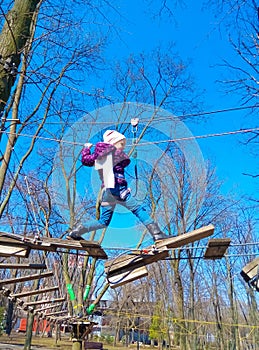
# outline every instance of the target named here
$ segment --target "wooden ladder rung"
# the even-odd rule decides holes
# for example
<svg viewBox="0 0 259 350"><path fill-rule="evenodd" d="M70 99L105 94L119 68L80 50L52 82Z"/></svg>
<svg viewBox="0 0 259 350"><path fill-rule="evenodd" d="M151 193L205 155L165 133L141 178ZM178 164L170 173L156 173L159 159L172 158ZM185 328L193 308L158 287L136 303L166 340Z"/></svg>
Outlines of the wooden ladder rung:
<svg viewBox="0 0 259 350"><path fill-rule="evenodd" d="M32 280L44 278L53 276L53 272L51 271L49 271L41 274L37 274L25 276L23 276L16 278L12 278L0 281L0 286L8 284L18 283L20 282L24 282Z"/></svg>

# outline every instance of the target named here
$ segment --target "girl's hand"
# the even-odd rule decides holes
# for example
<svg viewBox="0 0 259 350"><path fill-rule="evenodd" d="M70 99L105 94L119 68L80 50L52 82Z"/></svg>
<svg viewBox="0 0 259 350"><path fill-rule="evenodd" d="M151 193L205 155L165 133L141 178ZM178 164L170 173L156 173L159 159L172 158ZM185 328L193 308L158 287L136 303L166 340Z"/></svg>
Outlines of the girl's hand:
<svg viewBox="0 0 259 350"><path fill-rule="evenodd" d="M90 149L93 145L94 144L89 143L85 143L84 146L85 147Z"/></svg>

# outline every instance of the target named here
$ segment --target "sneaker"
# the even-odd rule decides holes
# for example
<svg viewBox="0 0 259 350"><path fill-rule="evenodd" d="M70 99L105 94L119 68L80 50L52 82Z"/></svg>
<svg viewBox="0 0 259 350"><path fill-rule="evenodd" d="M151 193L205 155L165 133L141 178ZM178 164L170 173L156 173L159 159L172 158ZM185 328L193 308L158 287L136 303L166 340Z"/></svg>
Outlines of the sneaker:
<svg viewBox="0 0 259 350"><path fill-rule="evenodd" d="M67 238L67 239L80 240L84 238L81 237L84 232L83 231L84 227L81 225L78 226L74 229L68 233Z"/></svg>

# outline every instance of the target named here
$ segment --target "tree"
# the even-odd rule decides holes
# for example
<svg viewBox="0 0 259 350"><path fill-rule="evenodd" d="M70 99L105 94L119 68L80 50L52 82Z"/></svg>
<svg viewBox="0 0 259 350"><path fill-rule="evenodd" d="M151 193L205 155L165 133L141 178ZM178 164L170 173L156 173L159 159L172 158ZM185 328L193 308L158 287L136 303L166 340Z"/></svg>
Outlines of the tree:
<svg viewBox="0 0 259 350"><path fill-rule="evenodd" d="M24 0L26 1L16 0L13 6L5 16L5 22L0 35L0 51L1 63L2 63L0 71L0 109L2 112L7 105L11 92L12 87L15 82L22 55L26 49L26 44L27 46L32 38L33 21L35 21L42 1L38 0Z"/></svg>
<svg viewBox="0 0 259 350"><path fill-rule="evenodd" d="M0 213L6 228L11 226L15 232L31 232L50 237L64 237L64 232L82 219L96 215L96 198L89 174L81 168L79 160L82 145L89 140L97 141L108 126L116 128L131 138L130 117L138 115L143 121L139 127L138 140L128 149L131 156L137 149L139 160L139 169L145 176L145 189L151 199L145 199L154 217L159 217L163 227L170 233L178 235L210 222L220 223L227 215L212 172L207 173L199 151L193 158L184 142L161 143L166 139L175 140L179 136L176 131L184 126L173 114L183 114L199 109L199 97L185 63L175 54L173 46L155 48L150 54L130 55L125 62L117 62L112 69L103 63L102 51L110 34L110 24L106 33L95 34L101 27L96 28L93 23L107 21L106 12L116 10L108 3L72 1L68 8L66 1L52 2L40 1L29 9L22 43L14 62L10 60L11 67L6 69L2 66L0 79L2 88L1 106L3 113L1 138L3 147L0 181L1 204ZM197 347L199 332L191 322L198 315L204 315L197 306L199 293L197 285L205 283L198 272L202 263L193 259L192 254L180 250L172 252L172 261L160 264L146 291L148 301L154 302L158 299L163 311L164 329L169 330L172 314L177 320L175 342L185 348L194 343ZM105 280L102 264L89 256L73 259L69 252L58 259L58 273L64 294L68 296L69 313L78 317L82 313L89 316L109 287ZM111 82L104 90L102 84L92 89L92 79L96 85L95 76L105 68L112 76ZM136 314L123 319L120 313L117 322L127 328L136 324ZM15 24L8 30L8 20L1 34L2 40L15 31ZM103 242L106 231L92 232L90 238ZM13 52L3 53L2 63L6 64ZM119 295L121 309L126 308L127 294L124 298ZM105 116L105 101L109 101L109 115ZM17 73L11 75L12 63L17 66ZM166 283L158 287L161 277L160 272ZM151 147L150 140L163 145ZM187 337L183 330L188 331L196 337ZM192 245L193 252L198 251L198 245ZM31 220L34 206L36 220ZM223 292L218 288L218 302ZM15 1L14 7L20 5L25 2ZM160 9L168 9L164 1ZM184 282L186 278L190 281L188 288ZM58 182L50 182L56 176ZM146 235L141 226L139 232ZM12 7L9 18L14 12ZM148 145L140 144L149 141Z"/></svg>
<svg viewBox="0 0 259 350"><path fill-rule="evenodd" d="M82 34L83 20L71 14L78 11L79 2L74 3L70 10L64 11L65 2L61 2L49 4L43 1L18 1L3 5L2 9L4 25L0 36L1 50L0 84L1 120L1 144L3 152L1 156L0 183L1 204L0 211L0 217L5 219L5 226L8 227L8 213L21 220L9 220L14 223L13 230L20 233L25 226L28 231L40 231L41 234L50 236L53 228L51 221L55 214L51 205L51 198L46 186L51 167L51 163L45 163L36 177L39 185L37 192L35 186L32 196L36 204L40 203L41 210L36 209L38 214L39 224L31 222L29 212L33 211L21 190L23 183L22 175L28 180L29 188L25 187L29 193L32 188L32 177L26 177L36 170L29 161L36 154L35 150L39 137L49 137L54 130L44 129L47 123L62 114L62 118L67 118L72 110L75 117L78 109L74 102L78 84L82 70L86 72L93 70L92 61L97 66L99 58L99 52L102 42L97 38L82 36L76 33ZM31 332L28 331L26 347L30 347L30 340ZM21 203L21 199L24 205L20 211L16 203ZM94 6L93 2L88 9L94 12ZM26 217L29 217L28 225L26 225ZM30 135L27 140L23 134ZM63 94L63 105L60 98ZM28 329L32 324L32 317ZM42 228L38 230L41 222ZM56 101L60 101L59 107Z"/></svg>
<svg viewBox="0 0 259 350"><path fill-rule="evenodd" d="M244 119L256 124L258 111L258 97L259 93L258 86L258 52L259 46L258 23L258 4L252 0L241 1L237 0L226 1L222 1L210 2L210 6L216 4L215 13L228 13L223 22L223 26L230 44L233 49L234 58L231 62L228 58L223 59L223 62L219 62L219 66L224 68L225 79L220 81L227 94L235 94L242 106L250 107ZM256 130L248 133L245 137L244 143L256 158L258 154L258 131ZM253 178L258 178L258 173L244 174Z"/></svg>

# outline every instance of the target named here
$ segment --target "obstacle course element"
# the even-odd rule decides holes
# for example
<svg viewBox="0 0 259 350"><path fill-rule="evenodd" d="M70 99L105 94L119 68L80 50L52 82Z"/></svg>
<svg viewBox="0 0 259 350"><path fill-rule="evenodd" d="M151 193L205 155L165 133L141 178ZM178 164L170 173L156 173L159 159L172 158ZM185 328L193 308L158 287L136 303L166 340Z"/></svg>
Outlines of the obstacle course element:
<svg viewBox="0 0 259 350"><path fill-rule="evenodd" d="M9 296L11 300L15 301L17 299L24 297L30 296L47 293L50 292L59 290L59 287L57 286L52 286L54 287L45 288L29 291L24 292L20 293L13 294L10 290L6 289L3 290L3 293L7 296Z"/></svg>
<svg viewBox="0 0 259 350"><path fill-rule="evenodd" d="M206 259L221 259L224 255L228 248L231 242L231 239L227 238L222 238L224 239L219 238L221 239L210 239L208 243L207 248L205 252L204 257Z"/></svg>
<svg viewBox="0 0 259 350"><path fill-rule="evenodd" d="M42 269L42 270L47 268L46 264L36 264L30 263L26 264L6 263L0 263L0 269L28 269L32 270L37 269Z"/></svg>
<svg viewBox="0 0 259 350"><path fill-rule="evenodd" d="M1 286L6 285L21 282L25 282L37 279L39 279L53 276L53 272L52 271L48 271L41 274L36 274L24 276L2 280L0 282L0 287L3 287Z"/></svg>
<svg viewBox="0 0 259 350"><path fill-rule="evenodd" d="M214 232L214 227L211 223L211 225L205 226L187 233L182 234L178 236L166 239L161 241L156 244L156 248L161 248L166 246L168 248L178 248L202 239L211 236Z"/></svg>
<svg viewBox="0 0 259 350"><path fill-rule="evenodd" d="M170 255L167 250L157 251L153 247L145 248L145 252L137 251L135 255L133 250L132 254L125 255L113 260L107 261L105 264L105 271L109 282L111 287L114 288L119 286L133 281L142 277L147 276L148 272L145 266L158 261L164 259Z"/></svg>
<svg viewBox="0 0 259 350"><path fill-rule="evenodd" d="M31 250L40 250L54 252L59 251L63 249L70 250L81 250L87 252L91 256L95 258L102 259L107 259L107 255L101 247L98 242L93 241L81 240L80 241L74 240L70 240L55 238L41 237L37 239L33 236L24 236L16 234L12 234L0 231L0 255L5 257L12 256L28 257Z"/></svg>
<svg viewBox="0 0 259 350"><path fill-rule="evenodd" d="M44 278L53 277L53 271L46 271L48 272L17 277L15 278L5 279L0 281L0 292L10 300L17 304L17 308L36 313L45 311L47 309L52 309L58 306L63 306L59 303L62 301L65 301L65 298L53 298L37 301L25 302L22 298L39 294L45 294L50 292L59 290L58 286L41 289L28 291L16 294L12 293L9 289L4 286L11 284L21 283ZM5 264L1 264L0 268L13 269L40 269L38 270L46 269L46 264L27 264L7 263ZM43 305L46 304L50 304L50 306L46 306L41 309L35 309L34 307L38 305Z"/></svg>
<svg viewBox="0 0 259 350"><path fill-rule="evenodd" d="M259 257L257 258L256 258L245 266L240 273L244 280L248 283L251 288L257 291L259 291Z"/></svg>
<svg viewBox="0 0 259 350"><path fill-rule="evenodd" d="M174 237L163 240L156 243L155 246L149 247L144 250L133 250L132 253L116 258L105 263L105 271L107 275L107 279L112 289L143 277L147 276L148 272L146 268L147 265L169 257L169 249L178 248L209 236L214 233L214 225L209 225L193 231Z"/></svg>

